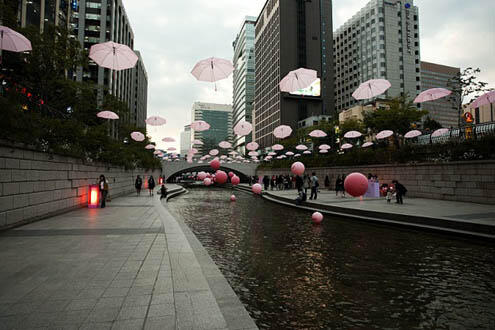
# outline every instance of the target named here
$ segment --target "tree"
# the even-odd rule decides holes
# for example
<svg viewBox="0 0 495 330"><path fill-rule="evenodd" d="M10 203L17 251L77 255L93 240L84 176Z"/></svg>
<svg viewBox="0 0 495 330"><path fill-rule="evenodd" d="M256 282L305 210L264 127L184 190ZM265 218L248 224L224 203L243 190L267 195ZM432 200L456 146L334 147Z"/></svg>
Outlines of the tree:
<svg viewBox="0 0 495 330"><path fill-rule="evenodd" d="M434 131L438 129L442 128L442 125L437 121L427 116L424 121L423 123L423 127L425 130Z"/></svg>

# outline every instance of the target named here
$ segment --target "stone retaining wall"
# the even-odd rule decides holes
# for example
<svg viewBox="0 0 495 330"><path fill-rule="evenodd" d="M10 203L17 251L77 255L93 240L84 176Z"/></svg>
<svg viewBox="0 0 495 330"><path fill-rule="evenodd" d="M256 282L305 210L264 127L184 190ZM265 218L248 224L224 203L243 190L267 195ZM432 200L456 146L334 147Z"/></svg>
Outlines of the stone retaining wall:
<svg viewBox="0 0 495 330"><path fill-rule="evenodd" d="M53 155L15 147L0 146L0 229L3 229L69 211L75 208L87 206L88 186L96 183L102 173L109 182L109 193L111 197L127 194L134 191L134 181L137 175L146 176L153 174L156 180L161 173L159 170L152 173L141 170L127 171L121 168L103 164L85 165L80 160L68 157Z"/></svg>
<svg viewBox="0 0 495 330"><path fill-rule="evenodd" d="M381 165L306 169L306 173L310 174L315 171L320 181L320 189L324 188L325 177L329 175L331 191L335 189L335 182L337 175L348 174L354 172L360 172L367 176L370 173L377 175L380 183L390 183L395 179L405 185L408 190L407 196L414 197L491 204L495 204L495 161L462 162L444 163L438 164L432 163L408 165ZM257 171L257 175L270 175L288 174L288 169L265 170L261 169Z"/></svg>

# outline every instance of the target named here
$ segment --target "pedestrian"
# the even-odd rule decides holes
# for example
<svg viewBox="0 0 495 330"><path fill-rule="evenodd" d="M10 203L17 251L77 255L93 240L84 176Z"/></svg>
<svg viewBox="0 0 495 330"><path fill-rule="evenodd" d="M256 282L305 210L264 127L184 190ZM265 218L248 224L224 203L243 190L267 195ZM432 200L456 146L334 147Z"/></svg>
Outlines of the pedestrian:
<svg viewBox="0 0 495 330"><path fill-rule="evenodd" d="M277 178L277 189L280 190L278 191L283 190L283 179L282 175L279 175Z"/></svg>
<svg viewBox="0 0 495 330"><path fill-rule="evenodd" d="M407 189L400 183L396 180L393 180L392 183L393 183L395 187L396 199L396 203L401 204L403 204L403 196L407 193Z"/></svg>
<svg viewBox="0 0 495 330"><path fill-rule="evenodd" d="M168 194L168 192L166 187L164 183L161 185L160 194L160 200L165 198L165 200Z"/></svg>
<svg viewBox="0 0 495 330"><path fill-rule="evenodd" d="M330 190L330 180L328 175L326 175L324 183L325 184L325 188L329 190Z"/></svg>
<svg viewBox="0 0 495 330"><path fill-rule="evenodd" d="M302 178L300 177L302 176L297 175L295 178L295 185L298 192L301 192L303 190L304 182Z"/></svg>
<svg viewBox="0 0 495 330"><path fill-rule="evenodd" d="M388 187L386 195L386 199L388 203L390 203L394 194L393 188L392 187Z"/></svg>
<svg viewBox="0 0 495 330"><path fill-rule="evenodd" d="M150 194L150 196L153 196L153 191L155 187L155 181L152 175L151 175L148 180L148 187Z"/></svg>
<svg viewBox="0 0 495 330"><path fill-rule="evenodd" d="M340 190L340 177L338 174L335 182L335 188L336 196L337 198Z"/></svg>
<svg viewBox="0 0 495 330"><path fill-rule="evenodd" d="M266 192L269 188L270 180L268 176L266 174L263 178L264 189Z"/></svg>
<svg viewBox="0 0 495 330"><path fill-rule="evenodd" d="M101 208L105 208L106 206L106 201L108 193L109 188L107 180L106 180L104 175L100 175L99 182L99 188L101 196L101 202L100 206Z"/></svg>
<svg viewBox="0 0 495 330"><path fill-rule="evenodd" d="M342 198L345 198L345 183L346 175L344 174L343 173L340 181L340 190L342 193Z"/></svg>
<svg viewBox="0 0 495 330"><path fill-rule="evenodd" d="M310 190L311 186L311 180L310 175L309 177L306 173L304 176L304 189L306 196L309 188Z"/></svg>
<svg viewBox="0 0 495 330"><path fill-rule="evenodd" d="M290 188L292 189L296 188L296 177L292 175L291 178L291 186Z"/></svg>
<svg viewBox="0 0 495 330"><path fill-rule="evenodd" d="M316 200L317 198L317 193L319 185L318 179L315 172L312 173L311 182L311 194L309 200ZM314 199L313 197L314 195Z"/></svg>
<svg viewBox="0 0 495 330"><path fill-rule="evenodd" d="M270 180L270 187L271 191L273 191L275 186L276 186L276 176L274 175L273 174Z"/></svg>
<svg viewBox="0 0 495 330"><path fill-rule="evenodd" d="M142 186L142 180L140 176L138 175L135 181L135 187L137 195L138 196L140 196L140 194Z"/></svg>

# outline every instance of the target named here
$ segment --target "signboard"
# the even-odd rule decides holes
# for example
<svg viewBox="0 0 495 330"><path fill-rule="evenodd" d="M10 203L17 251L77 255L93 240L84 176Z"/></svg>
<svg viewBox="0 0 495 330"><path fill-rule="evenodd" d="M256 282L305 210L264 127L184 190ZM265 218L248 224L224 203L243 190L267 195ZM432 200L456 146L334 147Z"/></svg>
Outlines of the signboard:
<svg viewBox="0 0 495 330"><path fill-rule="evenodd" d="M301 89L295 92L290 93L290 95L291 95L312 96L317 97L321 96L321 81L322 80L318 79L308 87L304 89Z"/></svg>

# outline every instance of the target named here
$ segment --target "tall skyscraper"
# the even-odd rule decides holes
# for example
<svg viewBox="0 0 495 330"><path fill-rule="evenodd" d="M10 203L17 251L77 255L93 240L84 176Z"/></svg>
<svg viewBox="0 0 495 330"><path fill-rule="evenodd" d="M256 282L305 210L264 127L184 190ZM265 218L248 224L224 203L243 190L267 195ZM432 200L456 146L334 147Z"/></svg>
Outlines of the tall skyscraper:
<svg viewBox="0 0 495 330"><path fill-rule="evenodd" d="M210 125L210 129L205 131L200 132L192 130L192 138L193 140L197 139L203 142L204 144L197 147L200 155L213 149L222 149L217 145L222 141L232 142L232 106L224 104L215 104L211 103L195 102L192 108L192 121L202 120L206 122Z"/></svg>
<svg viewBox="0 0 495 330"><path fill-rule="evenodd" d="M334 89L332 21L332 5L331 0L310 1L302 0L285 1L277 0L268 0L261 12L256 23L255 40L255 53L256 61L255 78L254 139L264 148L271 146L275 141L272 133L275 127L284 124L296 129L299 121L312 116L329 114L335 116L334 107ZM281 93L279 87L280 80L291 71L302 67L316 70L320 79L314 83L313 88L295 94Z"/></svg>
<svg viewBox="0 0 495 330"><path fill-rule="evenodd" d="M183 132L181 132L180 137L180 154L183 156L187 155L188 152L191 148L191 141L192 143L191 136L191 125L186 125Z"/></svg>
<svg viewBox="0 0 495 330"><path fill-rule="evenodd" d="M444 88L452 90L451 83L452 85L451 79L458 75L460 72L460 68L453 67L437 64L421 61L421 69L422 91L432 88ZM444 127L449 128L458 126L459 118L460 115L457 108L457 103L453 97L446 97L433 101L425 102L421 104L422 109L429 111L429 117L439 122Z"/></svg>
<svg viewBox="0 0 495 330"><path fill-rule="evenodd" d="M372 0L334 33L334 48L336 73L335 86L335 98L337 110L340 112L353 106L358 103L351 95L361 83L370 79L388 79L392 86L384 95L376 96L379 98L399 96L403 93L407 93L413 98L420 92L421 88L419 29L418 8L413 5L413 0Z"/></svg>
<svg viewBox="0 0 495 330"><path fill-rule="evenodd" d="M69 27L69 21L72 11L71 5L69 1L59 0L11 0L17 3L21 28L30 25L39 26L41 32L43 32L47 24Z"/></svg>
<svg viewBox="0 0 495 330"><path fill-rule="evenodd" d="M234 53L233 63L235 68L233 74L233 128L241 121L246 121L252 123L252 113L254 100L255 78L255 62L254 45L256 17L246 16L236 39L233 43ZM252 141L252 134L245 136L234 136L233 144L233 148L240 153L244 153L246 144Z"/></svg>

